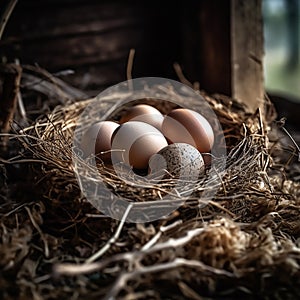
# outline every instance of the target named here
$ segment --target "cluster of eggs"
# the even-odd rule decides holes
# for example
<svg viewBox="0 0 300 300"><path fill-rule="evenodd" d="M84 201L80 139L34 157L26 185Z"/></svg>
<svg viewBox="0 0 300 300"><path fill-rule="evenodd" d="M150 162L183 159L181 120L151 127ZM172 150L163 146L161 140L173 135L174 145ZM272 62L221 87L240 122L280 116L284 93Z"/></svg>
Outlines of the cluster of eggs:
<svg viewBox="0 0 300 300"><path fill-rule="evenodd" d="M86 156L92 154L99 158L106 163L113 162L122 162L136 170L147 170L147 173L155 173L166 169L169 173L174 174L178 170L187 174L203 171L205 163L202 154L210 152L214 142L214 135L213 130L207 119L197 112L190 109L180 108L174 109L164 116L157 108L146 104L138 104L128 109L123 115L118 122L110 121L101 121L91 126L84 134L82 138L81 145L83 151Z"/></svg>

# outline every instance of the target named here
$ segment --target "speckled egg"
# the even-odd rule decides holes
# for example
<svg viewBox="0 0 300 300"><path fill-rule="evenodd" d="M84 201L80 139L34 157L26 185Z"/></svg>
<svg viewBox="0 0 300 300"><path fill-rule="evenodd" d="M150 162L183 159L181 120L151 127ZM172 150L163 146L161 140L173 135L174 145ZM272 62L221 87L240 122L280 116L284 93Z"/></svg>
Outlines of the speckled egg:
<svg viewBox="0 0 300 300"><path fill-rule="evenodd" d="M204 161L200 152L194 147L188 144L184 143L175 143L167 146L162 149L156 154L152 156L149 161L149 174L150 178L178 178L186 180L193 181L197 180L201 174L203 174L205 168Z"/></svg>

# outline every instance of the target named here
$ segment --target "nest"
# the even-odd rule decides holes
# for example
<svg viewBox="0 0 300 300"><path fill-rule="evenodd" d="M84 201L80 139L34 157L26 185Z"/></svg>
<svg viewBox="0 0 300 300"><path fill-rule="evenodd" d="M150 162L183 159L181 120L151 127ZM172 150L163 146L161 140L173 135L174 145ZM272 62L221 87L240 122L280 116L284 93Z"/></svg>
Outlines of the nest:
<svg viewBox="0 0 300 300"><path fill-rule="evenodd" d="M199 187L180 207L162 219L147 223L126 223L126 213L121 221L111 219L94 208L82 195L75 176L72 160L73 135L79 115L91 100L72 101L56 106L51 113L41 117L30 126L19 130L13 135L21 144L23 158L11 159L10 163L25 165L30 172L30 182L34 182L35 194L21 202L14 200L1 206L1 230L0 265L3 270L1 279L2 293L6 299L14 298L51 299L71 297L75 299L87 298L92 299L199 299L203 297L229 299L238 298L251 299L258 296L264 298L293 299L300 294L300 247L299 243L300 231L299 215L300 203L300 185L295 179L297 172L292 170L296 151L282 143L281 127L274 121L276 117L271 103L266 99L263 115L259 109L255 114L247 113L246 108L233 99L219 95L210 95L200 92L218 117L224 131L228 155L225 169L220 173L221 183L214 197L203 204ZM134 199L138 202L169 191L164 185L139 188L123 183L111 173L110 169L102 166L101 171L107 184L116 191ZM109 118L118 116L113 114Z"/></svg>

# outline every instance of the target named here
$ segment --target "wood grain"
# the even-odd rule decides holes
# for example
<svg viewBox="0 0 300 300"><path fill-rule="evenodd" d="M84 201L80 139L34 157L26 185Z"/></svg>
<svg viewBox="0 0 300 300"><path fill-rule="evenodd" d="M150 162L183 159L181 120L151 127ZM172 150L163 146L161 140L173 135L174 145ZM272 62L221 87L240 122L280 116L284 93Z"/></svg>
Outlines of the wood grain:
<svg viewBox="0 0 300 300"><path fill-rule="evenodd" d="M5 38L0 45L0 55L5 56L9 62L16 58L20 59L21 63L32 64L36 63L51 72L55 72L70 68L75 70L77 76L70 76L77 86L84 86L88 90L97 88L100 90L106 86L126 79L126 66L129 52L132 47L136 50L133 68L133 77L155 76L175 78L175 73L173 69L173 62L179 60L180 38L178 27L179 9L176 5L172 12L167 5L172 5L170 0L166 1L167 6L162 6L159 1L148 2L118 1L96 1L90 0L82 1L76 0L72 1L66 0L59 1L47 0L42 3L31 0L22 1L17 6L5 33ZM90 80L86 80L89 76Z"/></svg>
<svg viewBox="0 0 300 300"><path fill-rule="evenodd" d="M255 111L258 107L263 107L264 95L263 64L263 37L262 14L261 10L262 1L260 0L247 1L239 0L232 0L232 27L231 34L232 56L232 93L233 97L240 100L246 104L251 111Z"/></svg>

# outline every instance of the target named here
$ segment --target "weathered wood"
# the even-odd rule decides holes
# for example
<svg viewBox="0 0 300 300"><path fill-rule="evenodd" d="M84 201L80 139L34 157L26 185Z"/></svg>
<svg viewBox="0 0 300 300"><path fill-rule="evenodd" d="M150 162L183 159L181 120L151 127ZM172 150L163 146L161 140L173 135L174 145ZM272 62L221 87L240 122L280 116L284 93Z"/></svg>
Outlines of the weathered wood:
<svg viewBox="0 0 300 300"><path fill-rule="evenodd" d="M233 97L240 100L246 104L251 111L255 111L258 107L262 107L264 96L263 63L263 41L262 10L262 0L256 0L249 1L239 0L232 0L231 15L231 35L232 57L232 93Z"/></svg>
<svg viewBox="0 0 300 300"><path fill-rule="evenodd" d="M263 67L262 63L263 53L263 28L262 23L261 0L248 1L242 0L212 0L210 1L202 0L192 1L190 6L186 6L183 12L185 16L183 19L184 36L182 44L184 48L183 55L183 68L188 77L192 79L200 81L200 87L209 92L216 93L221 93L238 99L243 102L248 106L250 111L253 111L262 103L264 94L263 77Z"/></svg>
<svg viewBox="0 0 300 300"><path fill-rule="evenodd" d="M230 0L213 0L209 1L205 0L198 0L196 1L191 1L191 5L185 5L183 12L183 16L182 21L183 25L182 46L184 50L182 54L183 56L183 65L185 73L192 81L199 81L200 87L211 93L217 92L222 93L227 95L231 95L231 75L230 52Z"/></svg>
<svg viewBox="0 0 300 300"><path fill-rule="evenodd" d="M137 49L133 69L133 77L156 76L174 78L173 62L178 61L180 47L179 22L179 8L175 6L169 11L172 4L170 0L158 10L156 3L121 1L116 2L88 0L83 1L77 0L63 0L59 1L51 0L40 2L32 0L21 1L17 5L5 34L5 38L0 45L0 55L6 56L9 61L19 58L22 64L30 64L37 63L51 72L55 72L70 68L75 70L76 75L70 77L78 87L83 86L88 90L102 88L126 79L126 66L129 52L131 48Z"/></svg>
<svg viewBox="0 0 300 300"><path fill-rule="evenodd" d="M258 105L258 101L263 99L262 55L263 51L261 13L261 0L246 1L242 0L188 0L184 2L166 0L163 5L157 0L149 2L79 0L46 0L41 2L33 0L26 0L18 3L7 28L4 41L0 42L0 55L6 56L9 61L19 58L22 64L30 64L37 63L51 72L54 72L70 68L75 70L76 74L64 79L78 87L84 87L85 91L98 90L126 79L126 66L130 48L136 49L132 77L154 76L178 79L173 69L174 62L178 62L189 80L199 82L201 88L212 93L220 93L237 98L246 103L253 111Z"/></svg>
<svg viewBox="0 0 300 300"><path fill-rule="evenodd" d="M221 92L227 95L231 94L231 73L230 54L230 0L223 0L221 1L217 0L207 1L203 0L200 12L199 10L199 25L200 47L199 51L200 57L200 65L202 69L201 76L201 82L205 89L211 92Z"/></svg>

